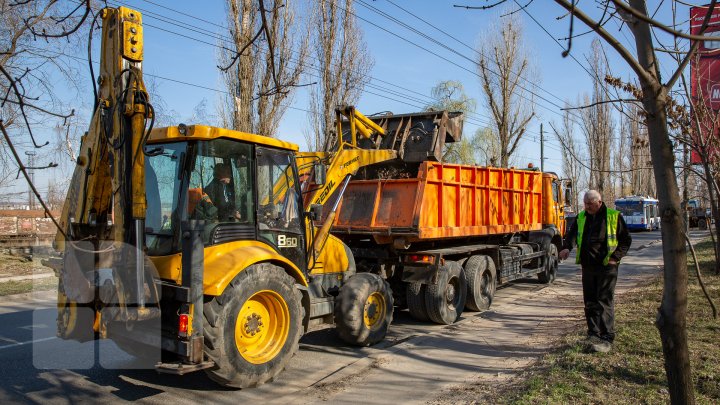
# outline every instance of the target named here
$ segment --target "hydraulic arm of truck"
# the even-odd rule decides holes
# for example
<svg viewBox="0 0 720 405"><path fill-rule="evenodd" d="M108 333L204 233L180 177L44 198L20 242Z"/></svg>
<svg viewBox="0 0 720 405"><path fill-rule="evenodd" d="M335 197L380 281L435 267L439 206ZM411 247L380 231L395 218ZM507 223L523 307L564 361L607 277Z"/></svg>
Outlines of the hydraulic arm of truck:
<svg viewBox="0 0 720 405"><path fill-rule="evenodd" d="M59 232L56 238L56 249L65 252L63 261L59 268L63 292L70 301L85 303L93 300L96 281L86 273L91 269L112 268L117 289L119 302L137 304L130 318L137 319L154 315L145 310L146 289L154 290L153 281L147 277L142 258L145 213L146 209L143 144L148 120L152 120L152 110L142 76L143 45L141 13L123 7L107 8L102 11L102 34L100 68L98 79L99 89L89 130L82 138L79 154L60 220L67 239ZM90 262L79 259L83 254Z"/></svg>
<svg viewBox="0 0 720 405"><path fill-rule="evenodd" d="M328 212L325 220L315 236L314 249L316 253L321 249L334 221L336 210L344 189L351 177L362 167L397 158L397 151L386 149L380 149L380 138L386 134L384 130L353 107L344 107L336 110L336 116L337 134L343 134L343 123L349 126L350 142L339 141L337 151L331 152L299 152L296 157L301 174L306 173L314 162L321 162L327 166L325 181L321 186L311 192L305 211L311 211L316 206L326 204L330 196L338 190L340 191L332 207ZM372 141L377 149L362 149L358 147L358 136ZM344 116L347 121L342 121Z"/></svg>

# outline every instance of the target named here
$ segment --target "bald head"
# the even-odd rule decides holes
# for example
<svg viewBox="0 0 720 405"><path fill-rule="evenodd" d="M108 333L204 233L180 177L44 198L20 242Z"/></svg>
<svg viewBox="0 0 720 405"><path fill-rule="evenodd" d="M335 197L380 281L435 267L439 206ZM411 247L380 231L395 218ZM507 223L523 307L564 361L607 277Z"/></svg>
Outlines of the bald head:
<svg viewBox="0 0 720 405"><path fill-rule="evenodd" d="M588 214L593 215L601 208L602 204L602 200L601 196L599 192L595 190L590 190L584 194L584 202L585 210Z"/></svg>

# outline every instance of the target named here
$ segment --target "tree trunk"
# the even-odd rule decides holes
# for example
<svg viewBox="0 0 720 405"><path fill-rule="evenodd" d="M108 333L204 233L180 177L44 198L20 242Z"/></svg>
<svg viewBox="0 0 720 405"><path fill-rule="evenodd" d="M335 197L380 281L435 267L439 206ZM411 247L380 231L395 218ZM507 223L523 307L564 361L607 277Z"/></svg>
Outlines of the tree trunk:
<svg viewBox="0 0 720 405"><path fill-rule="evenodd" d="M654 80L650 81L641 76L639 77L643 92L643 105L648 114L647 121L651 153L660 209L661 213L664 268L664 284L662 301L657 316L656 325L660 333L665 361L665 367L672 404L694 404L694 392L692 382L686 328L687 296L687 259L683 229L684 230L679 190L674 169L674 156L668 131L666 108L669 99L666 90L662 87L658 63L655 57L649 24L637 19L629 25L635 34L638 62ZM645 0L629 0L629 5L647 16Z"/></svg>
<svg viewBox="0 0 720 405"><path fill-rule="evenodd" d="M654 103L644 101L644 106L650 114L648 121L651 143L651 152L654 162L664 162L653 166L658 194L659 206L661 214L664 267L664 283L662 303L658 310L656 324L660 332L665 360L665 366L672 404L693 404L694 400L686 328L687 296L687 259L683 234L684 227L680 202L679 192L672 163L674 159L667 131L664 104L659 97ZM643 90L648 94L648 90L643 85Z"/></svg>

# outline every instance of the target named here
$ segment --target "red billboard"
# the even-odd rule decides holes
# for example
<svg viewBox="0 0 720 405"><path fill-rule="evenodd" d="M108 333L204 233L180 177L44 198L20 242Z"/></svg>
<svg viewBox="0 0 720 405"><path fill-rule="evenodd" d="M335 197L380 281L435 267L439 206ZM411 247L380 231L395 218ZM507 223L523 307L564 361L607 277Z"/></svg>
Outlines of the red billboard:
<svg viewBox="0 0 720 405"><path fill-rule="evenodd" d="M692 115L699 119L701 125L700 133L696 134L694 144L706 147L710 146L707 141L712 136L717 137L720 131L720 9L720 4L714 8L706 29L703 34L709 37L718 37L719 39L703 41L699 47L697 55L691 59L691 94L693 101ZM698 36L704 20L709 10L708 6L690 7L690 33ZM691 160L693 164L700 163L700 159L693 149Z"/></svg>

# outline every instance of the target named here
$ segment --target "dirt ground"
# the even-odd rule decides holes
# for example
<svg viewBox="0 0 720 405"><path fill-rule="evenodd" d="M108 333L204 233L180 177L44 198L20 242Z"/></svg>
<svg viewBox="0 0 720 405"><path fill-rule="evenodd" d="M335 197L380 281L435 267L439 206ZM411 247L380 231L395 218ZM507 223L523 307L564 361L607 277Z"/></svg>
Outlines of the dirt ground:
<svg viewBox="0 0 720 405"><path fill-rule="evenodd" d="M541 299L536 300L537 305L554 305L564 308L576 308L571 311L558 311L557 316L549 317L541 323L537 324L534 332L527 341L523 342L524 347L537 351L536 356L529 356L522 358L514 359L516 363L502 372L490 375L481 375L469 380L445 388L434 397L425 402L434 405L478 404L491 403L499 404L508 403L508 399L521 383L540 371L538 364L542 358L543 354L556 350L570 339L579 339L584 331L584 319L578 294L577 288L571 287L560 281L548 289L552 290ZM621 292L616 299L621 302Z"/></svg>

